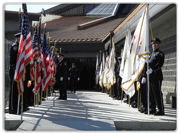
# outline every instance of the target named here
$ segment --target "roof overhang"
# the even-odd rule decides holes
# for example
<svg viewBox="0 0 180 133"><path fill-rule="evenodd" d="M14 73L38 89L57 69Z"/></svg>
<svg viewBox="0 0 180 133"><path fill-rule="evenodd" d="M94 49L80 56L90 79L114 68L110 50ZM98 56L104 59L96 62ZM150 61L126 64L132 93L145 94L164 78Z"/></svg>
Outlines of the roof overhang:
<svg viewBox="0 0 180 133"><path fill-rule="evenodd" d="M114 29L114 34L113 39L114 37L114 43L116 44L121 41L121 40L125 38L127 31L127 27L129 26L131 30L131 32L134 31L141 16L144 11L145 7L145 4L139 4L127 17L123 22L122 20L122 23ZM159 13L164 10L170 6L171 6L172 8L173 4L149 4L149 16L151 19ZM103 41L105 44L105 50L109 49L108 48L109 43L110 45L110 32L103 40Z"/></svg>

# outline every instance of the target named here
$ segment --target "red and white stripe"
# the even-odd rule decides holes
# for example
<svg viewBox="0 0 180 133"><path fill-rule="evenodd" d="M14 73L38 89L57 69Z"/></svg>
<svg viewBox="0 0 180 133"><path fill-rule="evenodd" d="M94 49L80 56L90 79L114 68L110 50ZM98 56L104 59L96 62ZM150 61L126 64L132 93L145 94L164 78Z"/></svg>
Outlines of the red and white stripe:
<svg viewBox="0 0 180 133"><path fill-rule="evenodd" d="M42 65L44 69L43 70L43 77L42 86L42 90L45 92L47 88L51 83L52 79L51 78L51 73L50 62L50 58L48 54L47 59L45 53L43 53L41 57L42 61Z"/></svg>
<svg viewBox="0 0 180 133"><path fill-rule="evenodd" d="M25 66L28 65L33 58L32 49L31 37L30 32L29 33L26 37L26 38L25 40L23 35L20 36L20 40L18 52L16 64L16 68L15 72L14 79L17 83L18 91L20 95L22 94L24 90L24 86L23 77L25 74Z"/></svg>

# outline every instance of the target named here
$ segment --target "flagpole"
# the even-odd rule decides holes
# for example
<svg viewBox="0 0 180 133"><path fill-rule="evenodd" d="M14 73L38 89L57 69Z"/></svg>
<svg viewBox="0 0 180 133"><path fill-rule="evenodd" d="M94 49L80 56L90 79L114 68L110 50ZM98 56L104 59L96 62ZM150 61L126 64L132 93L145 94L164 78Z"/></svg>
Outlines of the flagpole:
<svg viewBox="0 0 180 133"><path fill-rule="evenodd" d="M21 29L22 23L22 19L21 6L19 9L19 16L20 14L19 19L20 23L19 27L20 25L19 30L21 32L22 27ZM17 111L17 115L19 112L19 108L20 100L20 96L18 92L18 100ZM13 92L13 90L14 86L13 88L14 82L14 81L13 79L12 86L12 90ZM12 104L11 105L13 108ZM14 93L12 93L12 94L13 94ZM11 99L11 101L12 101L12 100Z"/></svg>
<svg viewBox="0 0 180 133"><path fill-rule="evenodd" d="M113 44L112 41L113 41L113 37L114 33L113 31L110 31L110 48L112 52ZM110 91L110 95L112 95L113 91L112 89L114 88L111 86ZM109 56L110 54L111 52L109 52ZM113 99L113 96L112 97Z"/></svg>
<svg viewBox="0 0 180 133"><path fill-rule="evenodd" d="M148 115L150 115L150 101L149 103L150 97L150 93L149 95L150 87L149 78L149 74L147 74L147 79L148 93ZM147 70L149 70L149 55L147 55ZM146 8L147 6L147 13L149 19L149 7L147 3ZM147 45L149 42L149 34L147 34ZM149 33L149 26L147 26L148 30L147 30ZM147 48L148 50L149 50L149 48ZM149 45L148 44L148 46L149 46ZM148 52L149 52L149 51L148 51Z"/></svg>
<svg viewBox="0 0 180 133"><path fill-rule="evenodd" d="M36 73L37 62L35 58L34 60L35 68L35 91L36 93L36 85L37 87L36 79L36 75L37 71ZM35 97L35 93L34 94ZM35 106L34 105L34 107L35 107Z"/></svg>
<svg viewBox="0 0 180 133"><path fill-rule="evenodd" d="M19 108L20 100L20 96L18 92L18 102L17 111L17 115L19 112Z"/></svg>
<svg viewBox="0 0 180 133"><path fill-rule="evenodd" d="M22 122L22 118L23 108L23 94L22 92L21 99L22 97L21 106L21 120Z"/></svg>

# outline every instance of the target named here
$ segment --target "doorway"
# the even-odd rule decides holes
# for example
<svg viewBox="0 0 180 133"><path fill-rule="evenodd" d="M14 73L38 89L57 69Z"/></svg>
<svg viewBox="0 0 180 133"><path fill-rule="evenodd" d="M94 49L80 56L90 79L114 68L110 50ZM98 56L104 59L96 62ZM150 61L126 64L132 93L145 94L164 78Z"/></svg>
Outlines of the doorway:
<svg viewBox="0 0 180 133"><path fill-rule="evenodd" d="M72 63L75 63L77 68L79 69L80 81L78 81L77 88L77 90L94 90L95 88L94 89L95 83L95 76L96 62L96 58L94 57L90 57L86 58L88 57L82 58L83 57L79 58L65 58L67 59L69 68L70 68L72 67ZM69 86L69 83L68 84Z"/></svg>

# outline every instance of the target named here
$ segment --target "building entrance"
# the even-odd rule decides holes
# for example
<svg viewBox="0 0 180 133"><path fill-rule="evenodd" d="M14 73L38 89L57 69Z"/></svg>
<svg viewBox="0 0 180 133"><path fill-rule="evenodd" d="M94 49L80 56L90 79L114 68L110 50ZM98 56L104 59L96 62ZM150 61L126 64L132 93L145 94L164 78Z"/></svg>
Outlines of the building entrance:
<svg viewBox="0 0 180 133"><path fill-rule="evenodd" d="M96 58L94 57L89 58L85 57L87 58L66 58L68 61L68 65L70 69L72 67L72 63L75 63L77 68L79 69L80 81L78 81L77 88L77 90L94 90L95 82L95 76L96 62ZM69 86L69 83L68 84Z"/></svg>

